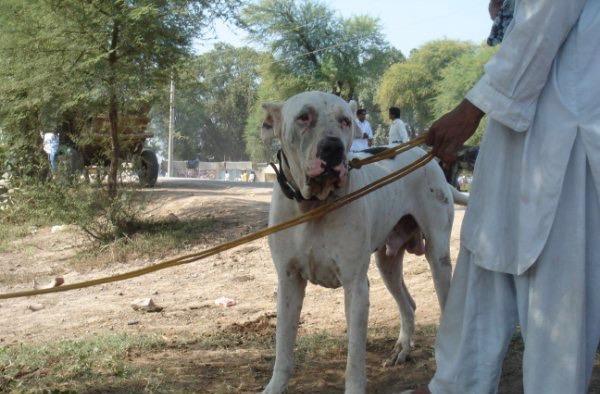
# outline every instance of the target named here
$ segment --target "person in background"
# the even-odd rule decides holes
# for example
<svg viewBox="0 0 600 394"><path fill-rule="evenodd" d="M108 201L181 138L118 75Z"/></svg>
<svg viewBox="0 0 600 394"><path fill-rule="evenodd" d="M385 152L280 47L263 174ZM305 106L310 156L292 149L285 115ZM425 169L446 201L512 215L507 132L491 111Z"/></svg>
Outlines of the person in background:
<svg viewBox="0 0 600 394"><path fill-rule="evenodd" d="M357 124L359 127L361 133L362 133L360 137L354 139L351 148L351 152L358 152L367 149L371 146L373 138L373 132L371 126L369 122L366 118L367 113L365 109L360 109L356 111L357 119Z"/></svg>
<svg viewBox="0 0 600 394"><path fill-rule="evenodd" d="M400 108L396 107L390 107L389 110L389 118L392 122L390 127L388 140L388 144L392 145L393 144L395 145L403 143L408 142L409 138L406 126L404 122L400 119L401 113Z"/></svg>
<svg viewBox="0 0 600 394"><path fill-rule="evenodd" d="M222 180L226 181L230 181L230 175L228 171L229 170L226 170L224 175L224 179Z"/></svg>
<svg viewBox="0 0 600 394"><path fill-rule="evenodd" d="M47 153L52 173L55 173L57 169L57 158L59 146L59 134L53 131L42 133L43 145L43 150Z"/></svg>
<svg viewBox="0 0 600 394"><path fill-rule="evenodd" d="M254 183L256 180L256 175L254 171L252 169L250 172L248 181L252 183Z"/></svg>

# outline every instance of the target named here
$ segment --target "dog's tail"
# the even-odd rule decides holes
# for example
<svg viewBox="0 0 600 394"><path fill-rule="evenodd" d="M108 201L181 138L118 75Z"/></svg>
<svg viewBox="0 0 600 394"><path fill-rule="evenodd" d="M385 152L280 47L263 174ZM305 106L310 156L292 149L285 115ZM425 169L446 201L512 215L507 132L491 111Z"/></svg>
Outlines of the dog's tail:
<svg viewBox="0 0 600 394"><path fill-rule="evenodd" d="M463 206L467 206L469 197L468 194L463 193L458 190L453 186L449 184L448 185L451 190L453 197L454 203Z"/></svg>

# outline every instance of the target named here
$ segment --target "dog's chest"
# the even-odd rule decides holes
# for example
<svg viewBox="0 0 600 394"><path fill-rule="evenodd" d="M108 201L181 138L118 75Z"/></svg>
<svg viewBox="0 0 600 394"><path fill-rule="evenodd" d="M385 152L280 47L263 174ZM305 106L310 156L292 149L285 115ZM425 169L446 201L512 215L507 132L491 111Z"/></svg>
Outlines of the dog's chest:
<svg viewBox="0 0 600 394"><path fill-rule="evenodd" d="M310 281L311 283L330 288L337 288L341 286L341 276L340 259L336 254L326 249L315 247L311 247L301 253L294 263L295 268L303 279Z"/></svg>

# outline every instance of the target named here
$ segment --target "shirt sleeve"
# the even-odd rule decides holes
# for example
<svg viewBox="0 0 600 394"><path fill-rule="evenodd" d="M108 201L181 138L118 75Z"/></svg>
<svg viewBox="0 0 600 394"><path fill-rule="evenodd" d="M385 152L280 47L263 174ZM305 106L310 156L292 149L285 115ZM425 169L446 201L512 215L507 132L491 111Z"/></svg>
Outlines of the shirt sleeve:
<svg viewBox="0 0 600 394"><path fill-rule="evenodd" d="M561 46L576 23L587 0L517 0L512 25L502 44L501 48L485 67L485 74L465 97L490 117L516 131L525 131L529 128L535 114L538 98L547 81L554 60Z"/></svg>

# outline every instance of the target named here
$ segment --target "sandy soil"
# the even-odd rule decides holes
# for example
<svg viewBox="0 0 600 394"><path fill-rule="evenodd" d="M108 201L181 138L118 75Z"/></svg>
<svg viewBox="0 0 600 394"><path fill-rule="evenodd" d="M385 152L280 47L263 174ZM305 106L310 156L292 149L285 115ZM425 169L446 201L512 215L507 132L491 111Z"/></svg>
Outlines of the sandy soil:
<svg viewBox="0 0 600 394"><path fill-rule="evenodd" d="M158 333L167 339L188 338L192 336L217 333L242 327L257 328L254 334L272 337L275 307L276 278L266 241L263 239L202 261L123 282L31 299L20 299L0 302L0 345L45 342L68 338L77 338L109 332ZM416 320L418 327L416 346L411 359L404 365L387 369L380 366L394 342L399 320L396 308L373 263L369 272L371 301L369 324L369 392L392 392L426 382L433 372L435 365L432 348L439 311L428 265L423 257L408 255L405 262L405 280L417 304ZM164 216L174 213L180 218L213 216L220 224L206 238L204 248L265 226L271 189L264 187L183 182L160 183L152 193L151 215ZM237 349L207 351L192 345L164 350L159 353L134 357L132 363L152 364L176 377L177 384L168 390L216 392L257 391L267 382L273 359L273 349L259 350L241 344ZM41 229L18 243L18 248L0 255L0 292L31 287L33 277L42 281L60 273L68 283L111 274L150 264L156 261L132 261L102 269L76 270L65 262L75 254L86 240L69 229L53 233L48 229ZM325 332L344 337L343 290L331 290L309 285L302 315L301 334ZM344 353L333 358L314 360L297 371L290 388L290 392L343 392ZM510 351L501 392L520 392L520 352L517 345ZM143 297L152 297L164 310L159 313L144 314L131 309L130 302ZM456 260L459 233L464 211L457 206L452 237L452 260ZM237 305L230 308L217 307L213 301L222 295L236 300ZM45 309L33 313L27 309L31 303L42 303ZM126 392L136 390L126 387L106 387L104 391ZM140 321L135 325L127 325L132 321Z"/></svg>

